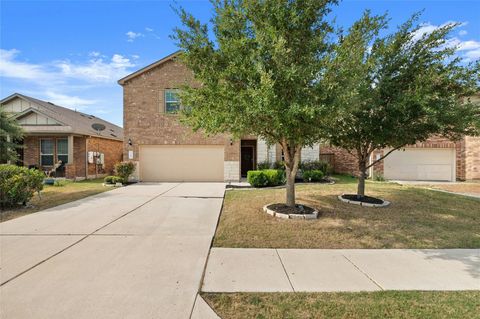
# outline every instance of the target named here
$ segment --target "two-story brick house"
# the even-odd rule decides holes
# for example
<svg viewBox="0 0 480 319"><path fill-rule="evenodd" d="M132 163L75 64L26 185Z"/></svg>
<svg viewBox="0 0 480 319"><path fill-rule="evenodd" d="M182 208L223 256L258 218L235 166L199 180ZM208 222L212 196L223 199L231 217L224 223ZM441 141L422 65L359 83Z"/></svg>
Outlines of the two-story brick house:
<svg viewBox="0 0 480 319"><path fill-rule="evenodd" d="M257 163L265 161L272 162L283 159L280 146L269 146L262 140L251 136L236 140L227 135L207 137L201 132L194 132L179 122L177 112L181 106L177 94L178 88L185 84L195 86L193 73L176 58L182 52L178 51L119 80L118 83L123 87L124 99L124 160L134 161L137 166L135 178L142 181L238 181L247 171L255 168ZM468 137L458 144L449 141L432 139L424 144L391 154L376 170L391 178L406 179L445 180L480 178L479 144L478 139ZM353 158L343 150L316 145L303 149L301 155L302 160L317 160L321 157L330 159L336 171L343 173L355 173L357 169Z"/></svg>

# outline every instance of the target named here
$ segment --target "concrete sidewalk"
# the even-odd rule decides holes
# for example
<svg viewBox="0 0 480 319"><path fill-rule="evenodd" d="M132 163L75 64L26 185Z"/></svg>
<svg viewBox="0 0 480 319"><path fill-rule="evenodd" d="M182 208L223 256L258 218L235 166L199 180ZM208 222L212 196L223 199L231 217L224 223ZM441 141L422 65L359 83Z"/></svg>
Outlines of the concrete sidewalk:
<svg viewBox="0 0 480 319"><path fill-rule="evenodd" d="M0 318L180 318L184 319L198 313L207 319L208 310L202 299L197 297L206 261L222 205L225 183L162 183L158 184L139 184L118 189L5 222L0 224Z"/></svg>
<svg viewBox="0 0 480 319"><path fill-rule="evenodd" d="M203 284L202 290L206 292L298 292L372 291L385 290L480 290L480 249L411 250L399 249L373 249L335 250L313 249L254 249L212 248L210 253Z"/></svg>

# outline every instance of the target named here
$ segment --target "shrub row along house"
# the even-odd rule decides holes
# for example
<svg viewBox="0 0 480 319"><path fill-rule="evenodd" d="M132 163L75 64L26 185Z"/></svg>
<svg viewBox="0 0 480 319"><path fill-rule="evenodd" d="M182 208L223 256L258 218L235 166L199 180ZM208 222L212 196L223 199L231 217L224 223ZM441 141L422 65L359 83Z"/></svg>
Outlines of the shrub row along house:
<svg viewBox="0 0 480 319"><path fill-rule="evenodd" d="M181 107L177 92L182 85L196 85L192 72L179 61L180 50L119 80L124 92L124 160L135 161L137 169L134 176L140 181L237 181L246 176L247 171L256 168L257 163L278 161L283 159L281 148L277 145L270 146L264 141L254 136L246 136L237 141L228 135L206 136L200 132L194 132L180 123L177 114ZM389 179L416 180L436 180L449 181L471 179L480 179L480 138L466 137L457 143L444 139L432 138L427 141L392 153L382 162L374 168L375 172ZM329 161L336 172L356 174L358 170L354 157L342 149L334 148L319 143L301 150L301 161L311 161L321 159ZM374 156L381 156L383 150L379 150Z"/></svg>
<svg viewBox="0 0 480 319"><path fill-rule="evenodd" d="M20 124L24 131L23 148L18 149L18 165L39 169L56 177L65 177L71 179L81 179L98 177L111 173L115 164L122 160L122 150L123 132L122 128L97 117L56 105L51 103L16 93L0 101L0 106L13 118ZM100 131L93 129L92 124L99 124L104 130Z"/></svg>

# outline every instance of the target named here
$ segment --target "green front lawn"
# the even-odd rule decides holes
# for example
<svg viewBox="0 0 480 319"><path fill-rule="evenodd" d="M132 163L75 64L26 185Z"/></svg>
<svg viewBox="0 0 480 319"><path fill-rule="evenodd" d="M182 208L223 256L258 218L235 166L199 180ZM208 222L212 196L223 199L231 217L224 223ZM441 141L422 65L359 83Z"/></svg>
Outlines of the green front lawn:
<svg viewBox="0 0 480 319"><path fill-rule="evenodd" d="M393 203L387 208L369 208L343 203L338 200L337 195L344 193L356 193L356 179L337 175L337 183L333 185L311 184L301 184L297 186L297 201L316 208L322 213L318 220L312 221L278 219L264 213L262 209L264 204L283 202L285 198L285 189L234 190L227 191L219 225L214 240L214 247L280 248L475 248L480 248L480 200L472 198L429 190L421 187L382 182L366 182L367 195L383 198Z"/></svg>
<svg viewBox="0 0 480 319"><path fill-rule="evenodd" d="M451 319L480 318L480 291L436 292L404 291L385 291L383 292L339 293L235 293L229 294L223 293L203 293L202 296L221 318L226 319L254 318L261 319L313 318L317 319L343 318L341 319L354 318L440 318Z"/></svg>
<svg viewBox="0 0 480 319"><path fill-rule="evenodd" d="M93 180L87 180L76 182L66 181L65 186L57 186L45 185L41 195L35 194L33 198L27 206L28 207L21 207L0 212L0 222L15 218L49 208L63 204L113 189L110 187L104 187L102 184L104 179L95 179Z"/></svg>

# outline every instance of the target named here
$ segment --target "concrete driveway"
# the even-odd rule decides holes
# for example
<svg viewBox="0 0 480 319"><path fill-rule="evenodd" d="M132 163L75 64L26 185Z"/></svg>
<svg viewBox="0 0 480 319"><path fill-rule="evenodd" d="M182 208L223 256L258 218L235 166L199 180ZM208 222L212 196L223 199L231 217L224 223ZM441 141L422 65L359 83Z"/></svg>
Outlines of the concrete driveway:
<svg viewBox="0 0 480 319"><path fill-rule="evenodd" d="M221 208L225 187L224 183L163 183L159 184L140 184L118 189L9 221L0 224L0 318L190 318Z"/></svg>

